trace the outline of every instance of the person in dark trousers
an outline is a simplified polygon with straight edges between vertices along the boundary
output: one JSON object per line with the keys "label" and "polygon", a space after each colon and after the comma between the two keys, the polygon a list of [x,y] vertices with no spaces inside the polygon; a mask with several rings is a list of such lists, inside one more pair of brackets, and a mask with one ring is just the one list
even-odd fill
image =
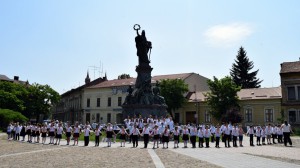
{"label": "person in dark trousers", "polygon": [[132,136],[133,148],[138,147],[138,137],[140,134],[139,130],[136,126],[135,124],[132,131]]}
{"label": "person in dark trousers", "polygon": [[215,145],[216,148],[219,148],[219,144],[221,135],[221,131],[219,126],[218,125],[215,131],[216,144]]}
{"label": "person in dark trousers", "polygon": [[254,130],[252,125],[251,125],[247,132],[247,135],[251,136],[250,137],[250,146],[254,146],[253,142]]}
{"label": "person in dark trousers", "polygon": [[89,125],[86,125],[84,131],[84,146],[88,146],[89,142],[90,130],[88,126]]}
{"label": "person in dark trousers", "polygon": [[141,134],[142,134],[144,141],[144,148],[147,148],[148,142],[149,144],[149,139],[150,129],[149,129],[147,124],[146,123],[143,129]]}
{"label": "person in dark trousers", "polygon": [[286,120],[283,125],[282,123],[281,129],[283,130],[284,144],[286,147],[288,142],[290,145],[291,146],[292,146],[292,142],[290,138],[290,134],[293,133],[290,125]]}

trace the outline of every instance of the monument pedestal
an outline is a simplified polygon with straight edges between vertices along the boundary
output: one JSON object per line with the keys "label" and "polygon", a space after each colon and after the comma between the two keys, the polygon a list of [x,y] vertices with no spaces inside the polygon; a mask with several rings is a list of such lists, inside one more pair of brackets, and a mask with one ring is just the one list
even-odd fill
{"label": "monument pedestal", "polygon": [[123,110],[123,117],[125,118],[128,116],[132,117],[134,116],[138,117],[140,114],[143,118],[145,117],[149,117],[149,115],[160,117],[162,116],[166,116],[167,114],[167,106],[163,105],[156,104],[150,105],[130,104],[132,105],[124,105],[122,106]]}

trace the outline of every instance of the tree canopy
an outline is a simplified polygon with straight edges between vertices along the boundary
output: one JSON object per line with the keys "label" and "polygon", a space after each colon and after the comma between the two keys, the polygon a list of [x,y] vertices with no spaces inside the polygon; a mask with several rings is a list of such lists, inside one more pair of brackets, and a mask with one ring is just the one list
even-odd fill
{"label": "tree canopy", "polygon": [[128,74],[124,74],[126,73],[120,75],[119,74],[118,79],[126,79],[130,78],[130,75]]}
{"label": "tree canopy", "polygon": [[47,116],[50,114],[50,107],[54,104],[58,102],[60,98],[60,95],[48,85],[42,85],[35,83],[31,85],[26,85],[2,81],[0,83],[0,108],[13,110],[19,112],[28,118],[35,118],[38,122],[40,114]]}
{"label": "tree canopy", "polygon": [[238,98],[237,93],[241,88],[235,84],[229,76],[226,76],[226,77],[219,79],[213,76],[213,80],[208,80],[208,85],[210,89],[210,92],[208,92],[204,95],[207,97],[207,104],[209,105],[212,116],[218,120],[229,122],[230,121],[236,123],[241,121],[241,117],[238,112],[239,110]]}
{"label": "tree canopy", "polygon": [[161,95],[165,98],[166,103],[168,107],[167,109],[168,113],[172,115],[173,117],[172,111],[173,111],[181,107],[186,102],[186,98],[184,97],[184,93],[188,92],[188,85],[184,83],[185,82],[181,79],[165,79],[160,82],[161,91]]}
{"label": "tree canopy", "polygon": [[249,61],[249,59],[247,56],[247,54],[243,47],[240,47],[240,48],[236,57],[235,63],[233,63],[232,68],[230,71],[230,74],[234,82],[239,86],[241,86],[241,88],[259,88],[262,81],[256,77],[259,70],[258,70],[251,72],[249,71],[253,69],[254,65],[253,61]]}
{"label": "tree canopy", "polygon": [[6,109],[1,109],[0,107],[0,128],[5,128],[9,123],[13,121],[16,122],[25,122],[29,119],[25,117],[25,116],[18,112],[12,110]]}

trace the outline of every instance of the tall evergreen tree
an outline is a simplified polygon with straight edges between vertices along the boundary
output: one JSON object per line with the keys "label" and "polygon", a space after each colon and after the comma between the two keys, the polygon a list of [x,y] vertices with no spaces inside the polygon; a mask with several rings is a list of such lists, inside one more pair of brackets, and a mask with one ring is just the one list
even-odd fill
{"label": "tall evergreen tree", "polygon": [[237,85],[242,87],[240,88],[259,88],[262,81],[258,78],[256,76],[259,70],[258,70],[251,72],[249,71],[254,68],[253,61],[249,61],[247,54],[243,47],[240,47],[238,54],[236,58],[235,63],[233,63],[232,68],[230,71],[230,74],[233,80],[236,84]]}

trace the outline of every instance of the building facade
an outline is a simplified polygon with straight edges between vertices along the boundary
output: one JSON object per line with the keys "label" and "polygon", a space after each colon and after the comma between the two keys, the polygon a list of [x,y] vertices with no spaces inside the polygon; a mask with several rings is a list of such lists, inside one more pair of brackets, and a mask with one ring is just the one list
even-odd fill
{"label": "building facade", "polygon": [[[127,95],[127,90],[130,86],[134,87],[136,78],[130,78],[128,79],[122,79],[110,80],[102,82],[96,85],[91,86],[84,89],[83,98],[83,121],[85,122],[116,123],[121,123],[125,117],[122,114],[122,107],[121,107],[124,102]],[[208,90],[207,82],[208,78],[206,78],[198,74],[194,73],[184,73],[180,74],[162,75],[152,77],[151,82],[154,86],[156,82],[165,79],[182,79],[188,86],[189,92],[200,91]]]}
{"label": "building facade", "polygon": [[281,64],[281,68],[280,75],[281,79],[282,95],[282,109],[285,115],[285,116],[291,124],[300,126],[300,61],[295,61],[297,62],[285,62]]}

